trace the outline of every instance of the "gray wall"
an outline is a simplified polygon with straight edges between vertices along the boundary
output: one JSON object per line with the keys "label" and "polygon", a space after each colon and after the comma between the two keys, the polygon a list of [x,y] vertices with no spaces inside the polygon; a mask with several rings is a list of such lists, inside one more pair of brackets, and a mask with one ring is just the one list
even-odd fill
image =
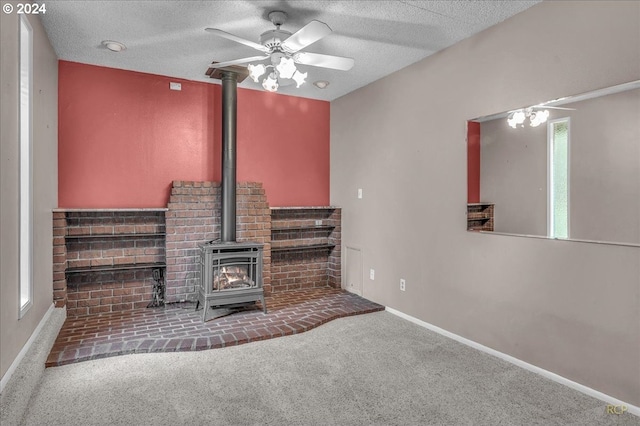
{"label": "gray wall", "polygon": [[[627,242],[640,244],[640,88],[632,91],[612,95],[568,105],[577,109],[571,112],[570,197],[570,237],[592,240]],[[599,123],[594,126],[587,123]]]}
{"label": "gray wall", "polygon": [[[640,405],[640,248],[466,232],[466,120],[551,99],[559,93],[579,93],[640,78],[640,2],[612,2],[578,1],[574,2],[544,2],[467,40],[331,103],[331,203],[343,207],[343,245],[362,249],[364,296],[445,329],[635,405]],[[399,278],[407,279],[406,292],[399,291]],[[364,199],[357,199],[357,187],[364,189]],[[369,280],[369,268],[375,268],[375,281]]]}
{"label": "gray wall", "polygon": [[[570,121],[570,238],[633,243],[640,244],[640,143],[640,89],[636,89],[565,105],[576,110],[550,110],[549,120],[568,117]],[[533,235],[547,235],[547,125],[513,129],[507,125],[505,117],[481,123],[481,201],[495,203],[495,231]],[[570,95],[558,93],[555,97]]]}
{"label": "gray wall", "polygon": [[19,21],[15,12],[11,14],[0,13],[1,64],[0,83],[1,113],[0,134],[0,288],[0,371],[3,376],[52,304],[52,209],[57,206],[57,58],[37,17],[30,16],[29,21],[33,29],[34,42],[33,107],[33,206],[34,262],[33,276],[34,288],[33,305],[22,319],[18,320],[19,304],[18,259],[18,226],[19,222],[18,199],[19,192],[18,165],[19,144],[18,137],[18,99],[19,59],[18,42]]}

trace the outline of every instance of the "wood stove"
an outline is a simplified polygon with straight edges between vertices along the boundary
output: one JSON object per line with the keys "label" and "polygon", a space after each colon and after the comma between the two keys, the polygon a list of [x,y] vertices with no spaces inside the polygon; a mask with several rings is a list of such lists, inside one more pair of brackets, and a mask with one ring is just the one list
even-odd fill
{"label": "wood stove", "polygon": [[221,239],[201,245],[200,268],[200,280],[198,286],[198,298],[196,310],[203,304],[203,321],[207,321],[207,314],[211,307],[232,307],[258,301],[262,302],[263,312],[267,313],[264,295],[262,277],[263,245],[255,242],[236,242],[236,174],[237,152],[236,148],[237,106],[237,70],[221,68],[219,72],[222,82],[222,161],[221,204]]}
{"label": "wood stove", "polygon": [[203,309],[203,321],[207,321],[207,316],[211,307],[235,307],[255,302],[260,301],[265,314],[267,311],[264,297],[262,275],[263,245],[259,243],[247,242],[248,243],[210,241],[212,242],[200,245],[201,256],[200,277],[196,310],[202,303]]}

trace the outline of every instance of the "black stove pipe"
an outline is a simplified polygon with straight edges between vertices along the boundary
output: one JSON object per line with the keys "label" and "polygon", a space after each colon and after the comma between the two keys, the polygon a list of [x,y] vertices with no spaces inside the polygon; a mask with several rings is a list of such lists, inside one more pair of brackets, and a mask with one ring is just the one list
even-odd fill
{"label": "black stove pipe", "polygon": [[236,169],[237,153],[236,149],[237,113],[237,73],[229,71],[222,71],[222,162],[221,203],[221,242],[236,242]]}

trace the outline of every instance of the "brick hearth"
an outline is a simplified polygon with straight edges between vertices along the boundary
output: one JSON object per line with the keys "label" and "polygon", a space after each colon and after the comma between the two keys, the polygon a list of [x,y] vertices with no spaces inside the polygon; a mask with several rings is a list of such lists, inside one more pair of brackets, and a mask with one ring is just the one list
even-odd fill
{"label": "brick hearth", "polygon": [[125,354],[159,352],[194,351],[231,346],[304,332],[337,318],[379,311],[385,307],[345,291],[325,287],[271,294],[265,299],[270,313],[262,314],[259,304],[240,312],[203,323],[201,317],[201,311],[195,311],[193,303],[174,303],[162,308],[139,309],[82,316],[71,316],[67,318],[57,338],[46,362],[48,367]]}

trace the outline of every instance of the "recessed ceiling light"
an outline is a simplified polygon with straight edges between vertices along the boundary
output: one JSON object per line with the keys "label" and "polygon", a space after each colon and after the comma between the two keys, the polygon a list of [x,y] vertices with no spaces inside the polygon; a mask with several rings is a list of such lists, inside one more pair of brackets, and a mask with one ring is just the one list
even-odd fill
{"label": "recessed ceiling light", "polygon": [[315,81],[313,84],[317,87],[321,89],[325,89],[330,83],[328,81],[320,80],[319,81]]}
{"label": "recessed ceiling light", "polygon": [[103,42],[102,40],[102,45],[106,47],[108,49],[115,52],[119,52],[125,50],[126,46],[120,42],[108,40],[104,40]]}

